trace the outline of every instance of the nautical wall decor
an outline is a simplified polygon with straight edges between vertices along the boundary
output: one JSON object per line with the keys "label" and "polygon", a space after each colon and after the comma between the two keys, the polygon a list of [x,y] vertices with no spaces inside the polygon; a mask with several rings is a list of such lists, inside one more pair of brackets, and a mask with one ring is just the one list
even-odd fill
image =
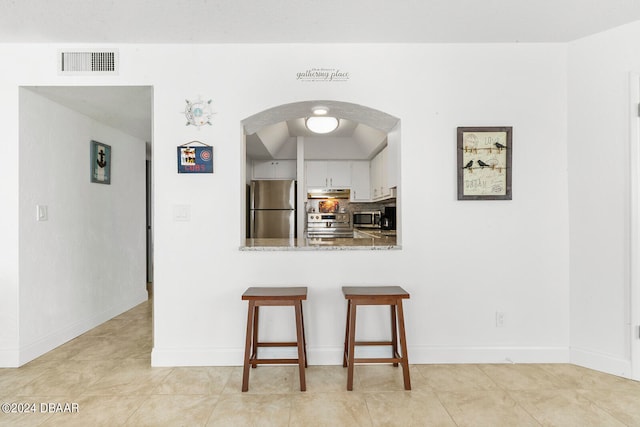
{"label": "nautical wall decor", "polygon": [[457,127],[457,134],[458,200],[512,200],[512,127]]}
{"label": "nautical wall decor", "polygon": [[111,175],[111,146],[92,140],[90,143],[90,162],[91,182],[110,185]]}
{"label": "nautical wall decor", "polygon": [[211,120],[213,114],[211,106],[212,100],[204,101],[200,99],[194,101],[186,100],[186,104],[184,114],[187,120],[186,126],[192,125],[198,127],[205,125],[205,124],[212,125]]}
{"label": "nautical wall decor", "polygon": [[177,157],[178,173],[213,173],[213,147],[198,141],[192,141],[177,147]]}

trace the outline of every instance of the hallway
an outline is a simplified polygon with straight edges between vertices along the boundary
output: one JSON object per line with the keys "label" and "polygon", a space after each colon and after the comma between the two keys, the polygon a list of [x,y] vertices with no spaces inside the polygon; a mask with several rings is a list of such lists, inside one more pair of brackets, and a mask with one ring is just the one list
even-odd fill
{"label": "hallway", "polygon": [[[0,413],[0,426],[59,425],[63,426],[114,425],[146,426],[320,426],[390,425],[439,426],[640,426],[640,383],[571,365],[411,365],[413,391],[403,391],[401,370],[386,366],[357,366],[353,392],[345,391],[346,370],[339,366],[310,366],[307,371],[307,392],[299,392],[296,367],[259,367],[251,372],[249,393],[240,393],[242,367],[194,367],[150,368],[152,302],[148,301],[92,330],[18,369],[0,369],[0,403],[36,404],[36,413]],[[69,404],[78,411],[53,413],[53,409],[41,410],[41,403]]]}

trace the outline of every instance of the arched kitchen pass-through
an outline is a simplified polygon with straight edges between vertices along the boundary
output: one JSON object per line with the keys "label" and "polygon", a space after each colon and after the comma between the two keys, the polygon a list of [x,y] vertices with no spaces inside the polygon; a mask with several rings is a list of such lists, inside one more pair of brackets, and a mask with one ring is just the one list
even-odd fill
{"label": "arched kitchen pass-through", "polygon": [[242,200],[241,212],[245,215],[241,232],[241,250],[309,250],[383,248],[395,249],[400,247],[401,213],[400,199],[400,119],[382,111],[356,104],[331,100],[312,100],[281,105],[262,111],[241,121],[243,131]]}

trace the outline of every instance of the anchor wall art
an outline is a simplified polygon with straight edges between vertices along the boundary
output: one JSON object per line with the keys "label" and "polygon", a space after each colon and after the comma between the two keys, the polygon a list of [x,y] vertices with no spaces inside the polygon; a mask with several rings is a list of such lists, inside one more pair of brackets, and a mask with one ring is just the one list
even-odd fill
{"label": "anchor wall art", "polygon": [[91,182],[109,185],[111,180],[111,146],[92,140],[90,144]]}
{"label": "anchor wall art", "polygon": [[458,200],[512,200],[511,178],[512,174],[512,127],[457,127],[457,151]]}

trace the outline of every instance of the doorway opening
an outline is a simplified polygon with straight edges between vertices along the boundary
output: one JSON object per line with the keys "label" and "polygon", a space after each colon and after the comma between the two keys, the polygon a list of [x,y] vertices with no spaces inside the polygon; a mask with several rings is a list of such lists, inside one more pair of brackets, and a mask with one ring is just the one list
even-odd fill
{"label": "doorway opening", "polygon": [[[148,265],[153,259],[152,251],[147,251],[147,236],[151,231],[146,219],[152,217],[153,206],[147,183],[151,164],[152,137],[153,86],[26,86],[20,88],[19,111],[20,253],[20,338],[30,350],[20,358],[26,362],[149,299],[147,289]],[[91,182],[92,170],[96,169],[90,150],[96,142],[105,149],[98,165],[110,179]]]}
{"label": "doorway opening", "polygon": [[632,379],[640,381],[640,73],[631,73],[630,78],[630,187],[630,258],[629,262],[630,268],[629,274],[630,278],[628,290],[628,335],[630,351]]}

